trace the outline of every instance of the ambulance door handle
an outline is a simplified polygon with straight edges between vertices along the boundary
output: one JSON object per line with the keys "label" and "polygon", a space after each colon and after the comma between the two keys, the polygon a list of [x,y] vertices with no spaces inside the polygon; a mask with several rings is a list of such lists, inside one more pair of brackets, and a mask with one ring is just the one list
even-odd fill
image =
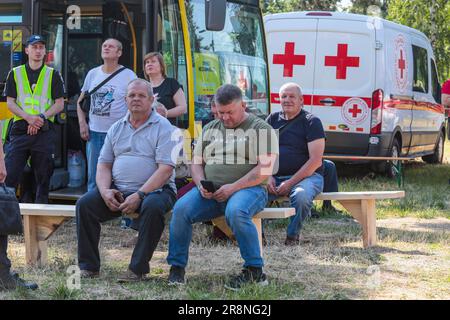
{"label": "ambulance door handle", "polygon": [[395,100],[416,100],[414,96],[408,95],[400,95],[390,94],[390,99]]}
{"label": "ambulance door handle", "polygon": [[336,103],[337,102],[333,99],[331,98],[328,98],[320,100],[320,103],[326,105],[332,105]]}

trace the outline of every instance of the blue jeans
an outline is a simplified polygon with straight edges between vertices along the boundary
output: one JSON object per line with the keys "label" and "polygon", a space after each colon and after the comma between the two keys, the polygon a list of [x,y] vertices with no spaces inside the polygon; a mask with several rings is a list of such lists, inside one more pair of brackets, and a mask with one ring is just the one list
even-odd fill
{"label": "blue jeans", "polygon": [[167,259],[168,264],[184,268],[188,263],[189,247],[192,237],[192,224],[211,220],[220,216],[225,215],[226,221],[230,227],[236,239],[239,246],[241,255],[245,262],[243,267],[262,267],[264,263],[261,255],[257,231],[255,226],[252,221],[252,217],[259,212],[263,210],[267,202],[268,197],[266,188],[259,186],[255,186],[237,191],[225,202],[217,202],[216,200],[203,198],[198,189],[194,188],[177,201],[174,207],[172,218],[170,223],[169,246],[169,251]]}
{"label": "blue jeans", "polygon": [[[296,209],[296,214],[290,218],[290,222],[287,229],[287,236],[292,237],[297,236],[302,228],[305,219],[310,216],[312,204],[314,199],[323,189],[324,180],[322,174],[315,173],[311,176],[304,179],[295,185],[290,191],[289,196],[291,205]],[[275,177],[277,187],[279,185],[283,182],[291,178],[291,176],[282,176],[278,177]],[[275,200],[276,196],[271,195],[269,200]]]}
{"label": "blue jeans", "polygon": [[104,143],[106,137],[106,133],[98,132],[93,131],[89,130],[89,140],[87,143],[86,151],[87,155],[88,179],[87,191],[93,190],[96,186],[96,175],[98,159],[99,158],[101,149]]}

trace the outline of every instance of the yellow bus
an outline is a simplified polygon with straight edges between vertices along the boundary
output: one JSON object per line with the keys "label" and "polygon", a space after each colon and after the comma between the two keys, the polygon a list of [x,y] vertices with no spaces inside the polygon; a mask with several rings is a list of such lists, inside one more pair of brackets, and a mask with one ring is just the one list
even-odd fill
{"label": "yellow bus", "polygon": [[[124,46],[120,63],[134,70],[142,78],[142,58],[147,52],[158,51],[163,54],[167,67],[167,76],[175,78],[181,83],[187,97],[188,113],[177,119],[177,126],[186,130],[190,137],[195,137],[203,124],[211,120],[210,101],[216,89],[224,83],[234,83],[242,89],[250,111],[264,117],[270,113],[267,59],[263,22],[258,0],[130,0],[126,1],[102,0],[55,1],[51,0],[1,0],[0,5],[0,91],[2,93],[8,72],[12,67],[25,63],[24,42],[30,34],[42,34],[47,42],[46,63],[60,71],[65,81],[67,93],[65,113],[60,117],[57,129],[60,133],[55,158],[55,170],[51,185],[52,189],[64,188],[67,184],[67,160],[69,150],[84,150],[79,134],[76,106],[76,101],[87,72],[92,68],[101,64],[101,42],[110,37],[119,39]],[[8,119],[10,115],[3,95],[0,99],[0,120]],[[53,191],[54,199],[58,191]]]}

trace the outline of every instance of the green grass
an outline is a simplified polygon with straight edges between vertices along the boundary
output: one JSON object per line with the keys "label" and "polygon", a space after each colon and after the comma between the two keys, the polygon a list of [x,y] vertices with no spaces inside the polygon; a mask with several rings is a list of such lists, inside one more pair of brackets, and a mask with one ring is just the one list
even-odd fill
{"label": "green grass", "polygon": [[397,199],[377,201],[377,217],[381,218],[396,217],[407,217],[428,218],[441,217],[450,218],[450,144],[447,139],[445,147],[445,163],[441,165],[430,165],[420,161],[414,161],[410,163],[406,163],[403,168],[404,172],[404,183],[403,187],[399,187],[396,180],[379,175],[375,175],[362,166],[357,166],[354,168],[344,167],[343,170],[348,172],[344,172],[344,176],[339,179],[339,186],[341,191],[363,191],[370,190],[374,191],[397,190],[405,190],[406,196],[402,199]]}
{"label": "green grass", "polygon": [[[67,269],[76,263],[76,240],[75,221],[69,221],[56,231],[49,241],[49,265],[44,268],[30,268],[25,265],[23,237],[10,237],[9,254],[15,269],[28,278],[38,282],[40,289],[32,292],[21,290],[10,292],[0,292],[0,299],[50,299],[61,300],[70,299],[93,300],[102,299],[141,300],[154,299],[225,300],[244,299],[258,300],[323,299],[448,299],[450,292],[450,206],[450,145],[447,140],[445,165],[426,165],[419,161],[405,165],[405,184],[406,198],[400,199],[377,201],[377,228],[378,246],[368,249],[362,248],[361,227],[345,212],[341,214],[322,212],[320,219],[309,219],[302,230],[300,247],[285,247],[284,242],[287,220],[271,220],[264,226],[268,245],[264,248],[265,270],[269,279],[269,285],[265,287],[250,285],[237,292],[225,289],[224,285],[230,276],[240,272],[242,261],[237,247],[230,243],[213,244],[209,241],[210,227],[200,224],[194,226],[189,263],[186,273],[187,283],[184,287],[172,287],[167,284],[169,269],[166,260],[168,245],[168,227],[164,232],[150,265],[151,271],[148,281],[136,284],[118,284],[116,280],[127,268],[133,249],[122,248],[120,244],[134,236],[131,231],[121,230],[117,220],[104,224],[102,228],[101,254],[102,266],[100,279],[81,280],[81,289],[67,289]],[[375,176],[359,167],[344,168],[349,172],[340,172],[340,191],[398,190],[397,182],[381,176]],[[379,284],[373,288],[374,276],[370,271],[372,267],[379,271]]]}

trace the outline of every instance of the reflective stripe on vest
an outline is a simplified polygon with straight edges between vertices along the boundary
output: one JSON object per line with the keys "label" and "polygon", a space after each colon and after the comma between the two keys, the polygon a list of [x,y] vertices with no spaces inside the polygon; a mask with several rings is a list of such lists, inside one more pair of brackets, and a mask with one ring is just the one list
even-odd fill
{"label": "reflective stripe on vest", "polygon": [[2,129],[2,136],[1,136],[3,144],[4,145],[6,140],[6,136],[8,131],[8,128],[12,119],[13,118],[8,118],[10,119],[5,119],[5,120],[1,122],[3,122]]}
{"label": "reflective stripe on vest", "polygon": [[[33,91],[31,88],[26,71],[25,65],[22,65],[13,69],[14,76],[18,95],[16,101],[19,107],[28,114],[33,115],[38,115],[46,111],[53,105],[53,101],[51,97],[51,85],[53,73],[53,68],[44,65],[39,75],[38,80]],[[14,120],[22,119],[22,118],[14,115]],[[54,121],[54,117],[52,117],[48,120]]]}

